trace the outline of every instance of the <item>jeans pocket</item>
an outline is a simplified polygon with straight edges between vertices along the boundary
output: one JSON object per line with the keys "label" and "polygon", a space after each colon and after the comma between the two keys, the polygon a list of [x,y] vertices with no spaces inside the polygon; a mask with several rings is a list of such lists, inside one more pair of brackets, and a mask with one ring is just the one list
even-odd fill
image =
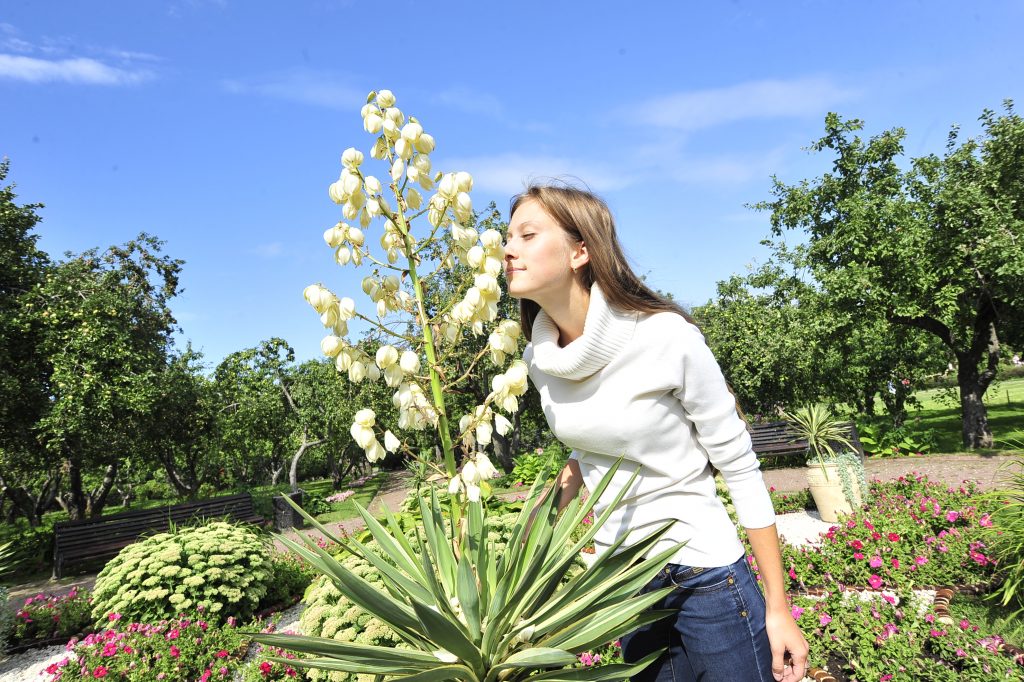
{"label": "jeans pocket", "polygon": [[706,568],[687,566],[675,564],[668,564],[665,570],[671,584],[683,591],[690,594],[702,594],[714,592],[727,588],[735,584],[735,576],[731,566]]}

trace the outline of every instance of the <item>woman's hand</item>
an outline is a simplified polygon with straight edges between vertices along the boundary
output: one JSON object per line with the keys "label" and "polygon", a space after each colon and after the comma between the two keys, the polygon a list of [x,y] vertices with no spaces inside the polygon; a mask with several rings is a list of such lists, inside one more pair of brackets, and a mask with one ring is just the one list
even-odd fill
{"label": "woman's hand", "polygon": [[806,674],[809,645],[790,613],[784,610],[782,612],[770,611],[766,614],[766,629],[772,652],[772,670],[774,679],[780,682],[799,682]]}

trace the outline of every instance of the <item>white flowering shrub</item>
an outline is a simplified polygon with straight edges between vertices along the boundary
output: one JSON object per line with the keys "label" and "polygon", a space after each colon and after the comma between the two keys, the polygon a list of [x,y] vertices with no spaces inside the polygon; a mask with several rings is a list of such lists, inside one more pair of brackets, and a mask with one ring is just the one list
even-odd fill
{"label": "white flowering shrub", "polygon": [[151,622],[174,618],[183,613],[202,613],[207,620],[225,620],[229,615],[244,621],[251,617],[267,591],[273,574],[269,539],[252,529],[223,522],[213,522],[205,525],[179,528],[171,532],[157,534],[128,546],[106,565],[98,575],[93,596],[93,617],[99,622],[105,622],[111,613],[138,622]]}

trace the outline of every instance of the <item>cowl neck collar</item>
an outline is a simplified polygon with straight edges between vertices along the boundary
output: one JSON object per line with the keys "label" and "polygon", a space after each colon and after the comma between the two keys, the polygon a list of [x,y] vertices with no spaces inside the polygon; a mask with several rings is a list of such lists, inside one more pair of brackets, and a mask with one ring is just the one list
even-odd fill
{"label": "cowl neck collar", "polygon": [[622,312],[610,307],[599,286],[593,283],[590,292],[590,299],[582,335],[563,348],[558,345],[559,331],[553,320],[541,309],[535,318],[532,329],[533,360],[536,368],[550,375],[575,380],[586,379],[606,366],[628,343],[634,332],[638,315],[636,311]]}

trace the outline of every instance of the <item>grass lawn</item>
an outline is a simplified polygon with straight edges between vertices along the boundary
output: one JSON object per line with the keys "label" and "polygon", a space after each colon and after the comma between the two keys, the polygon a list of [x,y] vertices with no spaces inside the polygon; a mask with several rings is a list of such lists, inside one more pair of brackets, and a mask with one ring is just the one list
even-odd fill
{"label": "grass lawn", "polygon": [[[996,451],[1024,451],[1024,378],[1018,377],[999,382],[987,391],[984,401],[987,408],[990,426],[997,443]],[[910,418],[915,421],[920,420],[921,427],[934,430],[936,437],[936,445],[932,453],[956,453],[964,451],[961,434],[962,424],[958,394],[954,389],[932,389],[915,393],[924,408],[910,412]]]}
{"label": "grass lawn", "polygon": [[315,517],[322,523],[337,522],[359,517],[355,507],[355,502],[366,509],[383,484],[387,477],[387,473],[380,473],[355,490],[355,494],[340,503],[333,503],[333,510]]}

